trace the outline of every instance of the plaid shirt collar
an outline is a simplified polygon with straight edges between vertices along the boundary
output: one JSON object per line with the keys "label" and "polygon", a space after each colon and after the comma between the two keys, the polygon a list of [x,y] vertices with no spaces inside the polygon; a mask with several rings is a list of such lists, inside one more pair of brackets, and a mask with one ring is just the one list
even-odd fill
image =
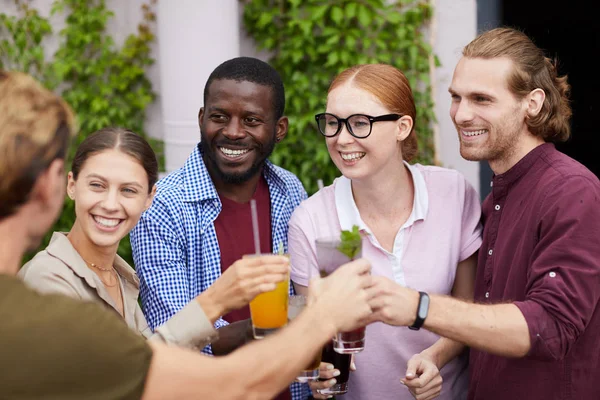
{"label": "plaid shirt collar", "polygon": [[[218,194],[204,162],[203,155],[200,144],[198,144],[182,168],[185,189],[184,198],[184,202],[200,202],[208,200],[216,200],[220,202]],[[277,190],[285,197],[288,193],[288,189],[284,182],[280,171],[277,170],[269,160],[266,160],[263,168],[263,173],[269,185],[270,190]],[[199,184],[192,183],[197,181]]]}

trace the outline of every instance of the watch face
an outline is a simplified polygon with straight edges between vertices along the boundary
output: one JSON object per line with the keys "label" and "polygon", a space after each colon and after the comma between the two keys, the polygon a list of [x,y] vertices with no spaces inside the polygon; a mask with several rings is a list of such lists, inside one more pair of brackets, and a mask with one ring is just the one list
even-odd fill
{"label": "watch face", "polygon": [[430,300],[428,295],[424,293],[421,296],[419,304],[418,314],[419,318],[424,319],[427,317],[429,305]]}

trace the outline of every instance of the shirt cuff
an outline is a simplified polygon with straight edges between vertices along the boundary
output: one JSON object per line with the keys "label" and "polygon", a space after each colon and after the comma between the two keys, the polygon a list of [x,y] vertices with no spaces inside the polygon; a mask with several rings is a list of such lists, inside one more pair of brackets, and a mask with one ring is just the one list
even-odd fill
{"label": "shirt cuff", "polygon": [[531,300],[520,301],[512,303],[520,310],[524,317],[528,326],[530,339],[530,349],[526,357],[540,360],[549,361],[555,361],[560,359],[560,350],[561,344],[558,336],[552,327],[553,323],[543,306]]}
{"label": "shirt cuff", "polygon": [[155,329],[155,335],[160,335],[163,341],[185,347],[192,348],[201,348],[218,338],[218,333],[208,319],[201,306],[195,301],[191,301],[164,324]]}

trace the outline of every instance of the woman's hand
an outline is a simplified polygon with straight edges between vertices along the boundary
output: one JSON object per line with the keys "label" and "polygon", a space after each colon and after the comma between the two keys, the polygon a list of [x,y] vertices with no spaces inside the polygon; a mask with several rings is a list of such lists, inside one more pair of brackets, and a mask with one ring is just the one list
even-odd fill
{"label": "woman's hand", "polygon": [[442,386],[443,379],[441,375],[438,367],[433,359],[428,355],[424,353],[420,353],[413,356],[408,362],[405,378],[401,379],[401,383],[405,385],[416,400],[430,400],[440,395]]}

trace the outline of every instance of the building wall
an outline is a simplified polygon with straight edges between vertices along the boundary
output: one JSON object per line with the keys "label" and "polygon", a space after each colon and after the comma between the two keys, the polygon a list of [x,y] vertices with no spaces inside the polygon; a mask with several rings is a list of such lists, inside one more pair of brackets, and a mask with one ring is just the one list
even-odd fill
{"label": "building wall", "polygon": [[435,111],[438,122],[437,127],[437,156],[443,166],[459,170],[478,191],[480,187],[479,176],[479,166],[477,162],[467,161],[460,157],[458,135],[449,115],[451,101],[448,89],[451,82],[454,68],[461,55],[462,48],[474,38],[477,31],[476,0],[434,0],[435,17],[432,26],[432,36],[434,53],[440,58],[441,66],[435,70],[434,91]]}
{"label": "building wall", "polygon": [[[156,7],[157,19],[157,41],[154,46],[154,52],[157,62],[148,72],[158,96],[157,100],[147,111],[147,130],[149,134],[165,141],[167,170],[171,171],[182,166],[199,138],[199,130],[197,124],[197,113],[203,102],[202,90],[210,72],[221,62],[239,55],[254,56],[266,60],[269,54],[257,52],[253,42],[244,32],[241,19],[242,10],[238,0],[177,0],[177,8],[172,1],[159,0]],[[438,121],[436,128],[436,140],[438,160],[441,165],[461,171],[475,188],[479,191],[479,164],[462,160],[459,153],[457,133],[449,117],[450,100],[447,90],[452,78],[453,69],[460,56],[460,51],[477,33],[476,0],[431,0],[436,14],[429,33],[433,48],[442,65],[433,72],[435,111]],[[142,17],[140,8],[144,0],[107,0],[108,7],[115,11],[115,18],[110,21],[109,28],[118,43],[135,30]],[[34,0],[30,3],[44,15],[49,15],[52,0]],[[14,12],[13,0],[0,0],[0,7],[3,11]],[[65,22],[59,17],[54,17],[52,22],[56,33],[61,29]],[[57,48],[57,39],[48,42],[47,50],[50,55]]]}

